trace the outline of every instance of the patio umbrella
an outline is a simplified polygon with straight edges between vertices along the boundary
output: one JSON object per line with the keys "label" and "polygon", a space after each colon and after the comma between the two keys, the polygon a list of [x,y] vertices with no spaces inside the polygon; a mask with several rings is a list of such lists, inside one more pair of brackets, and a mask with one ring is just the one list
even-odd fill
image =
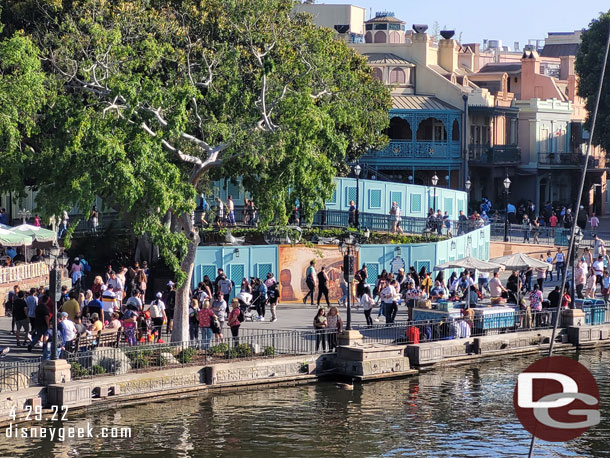
{"label": "patio umbrella", "polygon": [[500,264],[508,270],[520,271],[529,269],[529,268],[550,270],[553,267],[548,263],[531,257],[526,254],[520,253],[516,253],[514,254],[500,257],[492,259],[491,262]]}
{"label": "patio umbrella", "polygon": [[43,228],[27,224],[23,224],[12,228],[11,227],[11,231],[30,236],[37,242],[51,242],[56,240],[56,232]]}
{"label": "patio umbrella", "polygon": [[0,228],[0,246],[30,246],[33,240],[31,236],[9,230],[8,229]]}
{"label": "patio umbrella", "polygon": [[437,265],[436,265],[434,269],[435,271],[447,269],[475,269],[479,271],[485,272],[489,272],[496,271],[503,269],[503,266],[497,263],[485,261],[469,256],[464,258],[457,260]]}

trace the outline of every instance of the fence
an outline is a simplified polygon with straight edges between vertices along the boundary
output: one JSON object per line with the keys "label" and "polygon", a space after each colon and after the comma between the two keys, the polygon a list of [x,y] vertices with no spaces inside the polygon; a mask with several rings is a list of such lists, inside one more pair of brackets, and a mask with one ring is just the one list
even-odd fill
{"label": "fence", "polygon": [[0,363],[0,392],[15,391],[35,385],[39,384],[39,374],[41,359],[39,358],[26,361],[4,362]]}
{"label": "fence", "polygon": [[[571,230],[560,227],[553,228],[545,226],[537,229],[536,231],[530,230],[528,234],[529,243],[535,243],[537,240],[540,244],[568,246],[568,236]],[[582,248],[587,247],[591,248],[594,243],[594,234],[604,240],[610,240],[610,232],[606,231],[598,231],[594,232],[588,229],[583,231],[583,239],[579,245]],[[526,230],[524,230],[521,224],[509,224],[508,233],[508,242],[521,243],[526,239],[525,234]],[[505,227],[503,222],[499,223],[495,222],[491,224],[491,236],[492,240],[504,240]]]}
{"label": "fence", "polygon": [[48,268],[44,262],[36,262],[34,263],[29,263],[6,268],[0,268],[0,284],[17,282],[29,279],[46,276],[48,275]]}

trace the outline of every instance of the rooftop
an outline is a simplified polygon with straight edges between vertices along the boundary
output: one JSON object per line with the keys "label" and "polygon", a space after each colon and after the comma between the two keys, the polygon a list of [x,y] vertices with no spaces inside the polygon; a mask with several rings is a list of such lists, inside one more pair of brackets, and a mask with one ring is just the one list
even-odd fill
{"label": "rooftop", "polygon": [[434,111],[457,110],[459,109],[452,106],[433,96],[407,95],[397,95],[392,97],[392,109],[401,110],[427,110]]}
{"label": "rooftop", "polygon": [[365,56],[370,64],[388,64],[405,65],[414,66],[414,64],[406,59],[400,57],[394,54],[390,53],[364,53],[363,56]]}
{"label": "rooftop", "polygon": [[519,73],[521,72],[521,62],[510,62],[508,63],[489,63],[487,64],[479,70],[479,73],[501,73],[505,72],[510,74]]}
{"label": "rooftop", "polygon": [[565,43],[561,44],[545,44],[542,50],[540,55],[543,57],[556,57],[554,58],[565,56],[575,56],[578,52],[580,44],[578,43]]}

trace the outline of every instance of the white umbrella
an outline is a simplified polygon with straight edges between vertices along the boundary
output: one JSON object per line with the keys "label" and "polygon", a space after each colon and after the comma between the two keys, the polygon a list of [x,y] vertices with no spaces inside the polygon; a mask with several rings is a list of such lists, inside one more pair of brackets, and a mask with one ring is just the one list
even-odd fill
{"label": "white umbrella", "polygon": [[51,242],[56,240],[56,232],[40,227],[27,224],[23,224],[12,228],[11,227],[11,231],[19,233],[25,235],[33,237],[35,241],[40,242]]}
{"label": "white umbrella", "polygon": [[32,244],[33,238],[30,236],[20,233],[3,228],[0,228],[0,246],[29,246]]}
{"label": "white umbrella", "polygon": [[531,257],[526,254],[520,253],[516,253],[514,254],[500,257],[492,259],[491,262],[500,264],[508,270],[512,270],[517,271],[522,270],[526,270],[530,268],[551,270],[552,266],[548,263]]}
{"label": "white umbrella", "polygon": [[458,260],[452,261],[438,265],[436,265],[434,269],[435,271],[449,269],[475,269],[479,271],[485,272],[489,272],[496,271],[503,269],[503,266],[497,263],[485,261],[470,256],[463,258]]}

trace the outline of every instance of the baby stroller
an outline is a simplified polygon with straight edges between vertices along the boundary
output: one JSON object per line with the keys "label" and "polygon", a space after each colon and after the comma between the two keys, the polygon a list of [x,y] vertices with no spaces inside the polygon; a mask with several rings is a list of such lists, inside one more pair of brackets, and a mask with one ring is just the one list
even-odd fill
{"label": "baby stroller", "polygon": [[252,304],[252,297],[249,293],[247,294],[241,293],[236,296],[236,298],[239,302],[240,306],[240,310],[241,310],[244,316],[244,321],[254,321],[257,316],[258,316],[254,310],[256,309],[256,306]]}

